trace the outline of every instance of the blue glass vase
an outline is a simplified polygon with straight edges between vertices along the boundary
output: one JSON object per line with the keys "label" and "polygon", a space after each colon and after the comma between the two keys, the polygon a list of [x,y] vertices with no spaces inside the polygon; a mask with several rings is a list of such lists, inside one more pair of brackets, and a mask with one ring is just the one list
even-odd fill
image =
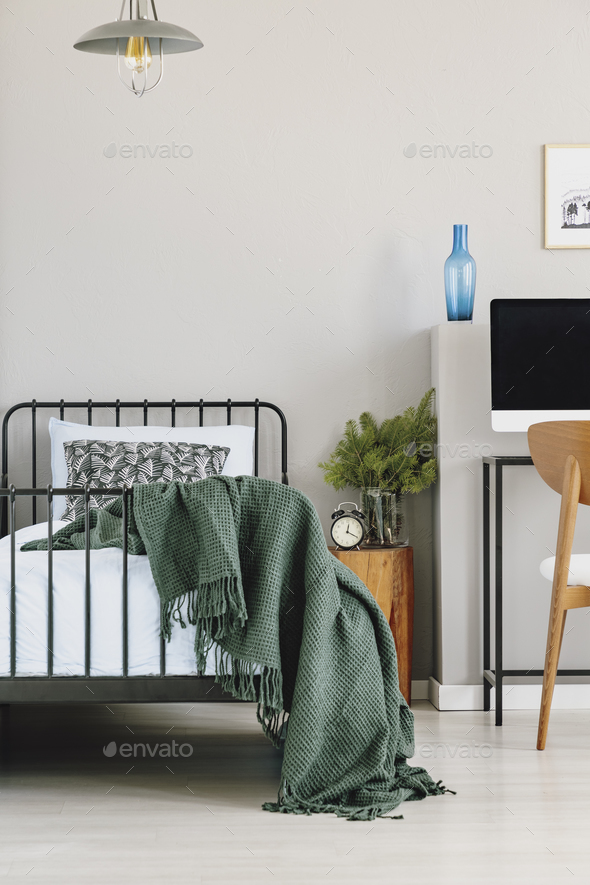
{"label": "blue glass vase", "polygon": [[476,264],[469,252],[467,240],[468,228],[467,224],[455,224],[453,228],[453,249],[451,254],[445,262],[444,273],[447,311],[448,321],[455,321],[472,322],[476,279]]}

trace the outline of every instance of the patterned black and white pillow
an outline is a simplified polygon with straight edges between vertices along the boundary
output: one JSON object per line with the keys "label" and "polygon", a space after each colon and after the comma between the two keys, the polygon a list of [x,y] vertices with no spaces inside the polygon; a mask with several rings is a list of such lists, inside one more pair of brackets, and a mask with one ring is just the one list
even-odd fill
{"label": "patterned black and white pillow", "polygon": [[[67,487],[79,487],[88,484],[92,486],[115,487],[130,486],[135,483],[171,482],[194,482],[212,476],[221,474],[230,449],[225,447],[179,442],[137,442],[81,440],[63,443],[68,472]],[[70,495],[65,498],[67,507],[60,518],[70,522],[85,512],[83,496]],[[90,496],[90,507],[100,509],[105,507],[114,499],[106,496]]]}

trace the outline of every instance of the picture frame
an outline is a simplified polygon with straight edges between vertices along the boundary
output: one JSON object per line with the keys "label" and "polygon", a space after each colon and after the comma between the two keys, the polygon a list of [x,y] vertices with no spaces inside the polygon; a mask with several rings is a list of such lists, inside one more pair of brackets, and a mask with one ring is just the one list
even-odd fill
{"label": "picture frame", "polygon": [[545,249],[590,248],[590,144],[545,144]]}

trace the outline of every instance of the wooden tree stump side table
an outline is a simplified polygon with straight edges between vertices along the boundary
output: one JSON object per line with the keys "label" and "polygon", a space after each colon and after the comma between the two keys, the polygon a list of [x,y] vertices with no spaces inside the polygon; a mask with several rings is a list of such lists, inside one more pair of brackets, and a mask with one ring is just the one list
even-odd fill
{"label": "wooden tree stump side table", "polygon": [[400,689],[409,705],[411,701],[411,684],[414,604],[413,547],[385,548],[364,548],[348,551],[329,547],[333,555],[352,570],[365,584],[379,605],[389,623],[395,642],[397,652]]}

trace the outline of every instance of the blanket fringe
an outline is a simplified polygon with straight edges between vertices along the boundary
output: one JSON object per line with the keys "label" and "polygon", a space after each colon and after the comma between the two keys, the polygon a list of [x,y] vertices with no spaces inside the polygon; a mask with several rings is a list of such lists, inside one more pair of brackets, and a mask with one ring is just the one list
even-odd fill
{"label": "blanket fringe", "polygon": [[243,627],[248,617],[241,585],[236,576],[226,576],[217,580],[203,584],[162,605],[161,635],[170,642],[173,622],[179,623],[182,628],[186,627],[183,611],[189,623],[197,626],[197,637],[202,639],[201,643],[197,640],[195,648],[199,669],[205,652],[205,643],[217,641]]}
{"label": "blanket fringe", "polygon": [[397,808],[402,802],[420,799],[427,795],[433,796],[448,793],[456,795],[455,791],[447,789],[440,779],[436,784],[432,784],[428,787],[424,784],[420,776],[424,769],[415,769],[418,774],[416,782],[410,784],[410,778],[406,775],[399,779],[390,799],[379,803],[360,807],[348,805],[344,801],[340,804],[311,802],[298,797],[293,788],[285,782],[279,793],[278,802],[267,802],[262,805],[262,809],[266,811],[286,814],[309,815],[316,813],[331,813],[351,821],[371,821],[377,818],[385,818],[395,820],[405,819],[403,815],[393,815],[389,813]]}
{"label": "blanket fringe", "polygon": [[275,747],[280,747],[281,739],[284,733],[284,728],[289,716],[288,712],[283,710],[277,710],[271,707],[259,703],[257,710],[257,718],[262,727],[263,732],[268,739],[272,742]]}
{"label": "blanket fringe", "polygon": [[215,680],[224,690],[241,700],[257,702],[257,717],[265,736],[278,748],[288,714],[283,708],[282,681],[282,674],[280,670],[268,667],[261,667],[259,691],[255,683],[256,671],[259,665],[254,662],[235,657],[215,643],[214,637],[198,634],[195,647],[197,655],[199,672],[204,672],[209,651],[215,646]]}

